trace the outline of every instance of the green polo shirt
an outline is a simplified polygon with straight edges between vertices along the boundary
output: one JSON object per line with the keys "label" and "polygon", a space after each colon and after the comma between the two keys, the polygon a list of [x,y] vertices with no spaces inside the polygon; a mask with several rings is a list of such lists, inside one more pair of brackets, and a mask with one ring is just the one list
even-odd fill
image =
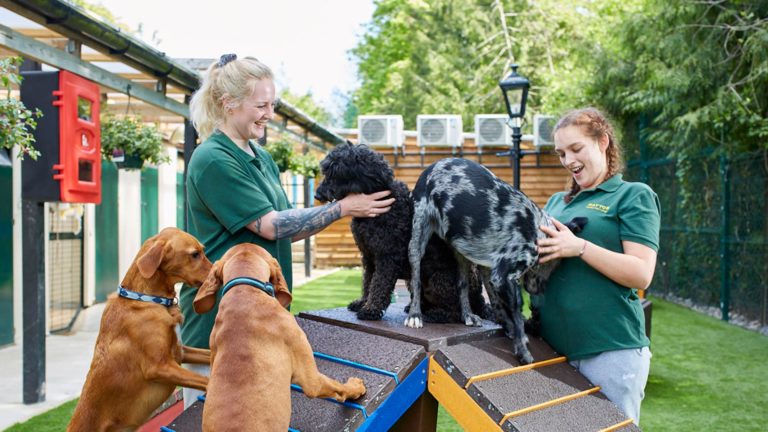
{"label": "green polo shirt", "polygon": [[[622,286],[610,280],[577,257],[563,259],[552,275],[544,294],[532,297],[532,303],[541,310],[542,336],[554,349],[572,360],[584,359],[606,351],[644,347],[650,344],[644,329],[644,316],[637,289]],[[578,216],[587,217],[589,221],[580,236],[598,246],[617,252],[623,252],[622,241],[632,241],[659,250],[660,208],[657,195],[646,184],[626,182],[617,174],[595,188],[582,191],[569,203],[564,202],[565,191],[551,197],[544,210],[562,223]]]}
{"label": "green polo shirt", "polygon": [[[231,247],[246,242],[260,245],[278,260],[289,287],[292,287],[292,272],[291,239],[273,241],[259,237],[245,226],[273,210],[278,211],[292,208],[280,183],[279,170],[269,154],[257,144],[249,143],[256,157],[244,152],[223,133],[217,131],[193,152],[187,172],[188,229],[205,247],[206,256],[214,263]],[[214,309],[200,316],[193,311],[193,300],[198,290],[184,285],[181,290],[180,302],[184,317],[182,332],[183,343],[192,347],[208,348],[210,335],[218,308],[218,298]]]}

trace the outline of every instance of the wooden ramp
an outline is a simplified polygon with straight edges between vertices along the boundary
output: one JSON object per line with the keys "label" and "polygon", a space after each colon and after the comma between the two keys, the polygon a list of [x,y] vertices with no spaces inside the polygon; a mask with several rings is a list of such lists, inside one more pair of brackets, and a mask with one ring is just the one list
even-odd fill
{"label": "wooden ramp", "polygon": [[548,432],[632,430],[640,430],[619,409],[599,392],[599,387],[594,386],[565,361],[565,357],[559,357],[542,340],[532,338],[529,345],[535,360],[533,364],[521,366],[510,351],[511,345],[506,338],[496,338],[491,340],[461,344],[438,350],[430,360],[428,390],[466,431],[544,431]]}
{"label": "wooden ramp", "polygon": [[[411,329],[403,325],[406,316],[403,302],[390,305],[384,318],[379,321],[362,321],[344,308],[301,313],[297,319],[315,351],[319,370],[341,382],[354,375],[364,379],[368,393],[358,400],[342,404],[327,400],[308,399],[295,389],[292,394],[291,431],[434,431],[436,427],[437,405],[441,403],[464,429],[471,432],[512,431],[632,431],[639,430],[623,413],[541,339],[532,338],[529,346],[536,363],[521,367],[510,350],[512,345],[499,326],[486,320],[482,327],[468,327],[461,324],[427,324],[421,329]],[[198,402],[162,430],[183,432],[200,430],[202,402]]]}
{"label": "wooden ramp", "polygon": [[[301,318],[296,319],[306,334],[313,348],[319,370],[326,375],[343,382],[352,376],[363,378],[368,392],[359,399],[341,404],[331,399],[311,399],[304,396],[299,386],[292,386],[291,402],[292,406],[291,430],[306,432],[347,431],[385,431],[391,428],[426,390],[428,360],[425,349],[418,345],[361,332],[347,328]],[[200,400],[160,430],[168,432],[193,432],[201,430],[202,414],[204,401]]]}

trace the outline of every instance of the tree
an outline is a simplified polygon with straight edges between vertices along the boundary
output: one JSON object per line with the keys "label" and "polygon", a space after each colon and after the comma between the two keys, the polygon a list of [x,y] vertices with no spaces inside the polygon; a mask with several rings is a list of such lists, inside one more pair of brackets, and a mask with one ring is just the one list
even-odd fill
{"label": "tree", "polygon": [[622,11],[633,8],[638,0],[623,1],[609,0],[578,0],[566,3],[554,0],[476,0],[472,1],[438,0],[427,2],[415,0],[379,0],[365,36],[351,52],[358,62],[358,71],[362,84],[354,95],[354,104],[362,114],[402,114],[407,128],[414,128],[417,114],[462,113],[465,125],[471,125],[475,114],[505,112],[497,82],[509,72],[508,63],[517,62],[521,71],[532,83],[528,113],[545,112],[554,113],[585,103],[585,90],[594,70],[594,54],[606,32],[604,28],[611,25]]}
{"label": "tree", "polygon": [[[614,42],[605,46],[598,56],[598,68],[589,93],[619,119],[625,130],[634,130],[641,118],[652,132],[647,137],[647,142],[661,154],[685,158],[707,151],[730,154],[768,148],[768,22],[768,2],[745,0],[730,1],[716,0],[647,0],[634,15],[626,17],[612,37]],[[629,144],[636,146],[637,139],[635,134],[624,137]]]}
{"label": "tree", "polygon": [[303,95],[298,95],[291,92],[289,88],[285,88],[280,91],[279,98],[284,100],[314,119],[318,123],[324,125],[328,125],[332,123],[332,116],[330,112],[314,101],[311,91],[308,92]]}

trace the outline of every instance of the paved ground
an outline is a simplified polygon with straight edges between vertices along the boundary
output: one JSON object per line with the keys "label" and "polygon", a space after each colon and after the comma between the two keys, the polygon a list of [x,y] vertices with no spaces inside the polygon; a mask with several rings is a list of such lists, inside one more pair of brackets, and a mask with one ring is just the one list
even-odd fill
{"label": "paved ground", "polygon": [[[34,416],[49,410],[65,402],[78,397],[88,371],[98,330],[100,318],[104,305],[98,304],[82,311],[75,326],[75,331],[69,335],[50,335],[46,341],[46,401],[29,405],[22,404],[22,353],[21,346],[12,346],[0,349],[0,430],[4,430],[18,422],[22,422]],[[314,268],[309,279],[305,277],[303,263],[294,264],[294,285],[298,286],[305,282],[334,272],[336,269],[319,270]]]}

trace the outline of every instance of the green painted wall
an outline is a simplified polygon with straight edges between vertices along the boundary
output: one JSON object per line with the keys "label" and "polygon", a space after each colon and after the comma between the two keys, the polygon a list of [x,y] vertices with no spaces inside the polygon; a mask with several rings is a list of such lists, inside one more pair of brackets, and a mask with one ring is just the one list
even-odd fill
{"label": "green painted wall", "polygon": [[3,164],[0,168],[0,346],[13,343],[14,330],[13,325],[14,318],[13,311],[13,230],[12,197],[12,166]]}
{"label": "green painted wall", "polygon": [[158,215],[158,173],[156,168],[144,168],[141,173],[141,200],[142,212],[141,219],[141,241],[142,243],[150,237],[157,235],[159,222]]}
{"label": "green painted wall", "polygon": [[96,249],[95,262],[95,274],[96,278],[95,297],[97,302],[104,302],[109,294],[114,293],[122,275],[118,274],[119,270],[118,251],[118,171],[113,162],[102,161],[102,202],[95,207],[95,245]]}

